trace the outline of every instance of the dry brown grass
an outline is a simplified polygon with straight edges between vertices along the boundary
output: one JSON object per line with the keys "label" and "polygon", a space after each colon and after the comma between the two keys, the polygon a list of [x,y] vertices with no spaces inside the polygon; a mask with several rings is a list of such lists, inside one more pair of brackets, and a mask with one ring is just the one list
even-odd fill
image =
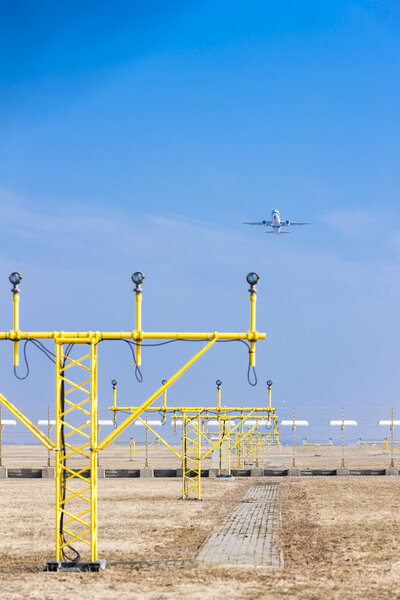
{"label": "dry brown grass", "polygon": [[[3,445],[3,464],[10,468],[39,468],[47,465],[47,451],[45,447],[40,445]],[[341,463],[342,451],[340,446],[329,447],[321,446],[321,456],[314,456],[314,446],[297,446],[295,449],[296,465],[303,469],[314,468],[333,469],[339,467]],[[350,446],[345,448],[344,454],[347,466],[351,468],[378,468],[382,469],[389,466],[390,454],[383,454],[380,447],[366,446]],[[134,461],[129,460],[128,446],[121,444],[117,446],[110,446],[100,453],[100,464],[108,469],[124,468],[133,469],[143,468],[145,460],[145,450],[143,446],[138,446]],[[154,468],[181,468],[181,461],[164,445],[156,446],[150,446],[148,450],[150,466]],[[292,448],[288,446],[283,446],[280,451],[274,447],[261,453],[259,458],[260,466],[265,467],[272,461],[280,461],[285,469],[292,465]],[[400,466],[400,447],[395,447],[394,458],[396,466]],[[71,460],[71,465],[75,467],[82,466],[86,463],[77,457]],[[210,459],[206,458],[202,463],[202,468],[206,469],[210,468]],[[175,451],[181,452],[181,445],[174,445]],[[54,453],[52,453],[51,460],[54,466]],[[235,468],[234,458],[231,467]],[[251,468],[249,464],[246,468]]]}
{"label": "dry brown grass", "polygon": [[46,574],[41,572],[44,563],[53,557],[54,535],[54,482],[42,480],[12,480],[0,481],[0,597],[49,600],[54,598],[109,600],[125,598],[156,600],[182,598],[201,599],[242,598],[248,600],[266,598],[339,599],[388,599],[399,598],[400,559],[399,506],[400,478],[358,478],[344,479],[282,480],[281,493],[283,523],[281,541],[285,555],[285,569],[275,572],[262,569],[200,569],[191,562],[199,546],[244,493],[251,481],[221,482],[204,480],[204,503],[177,501],[180,494],[180,480],[104,480],[100,482],[99,538],[100,556],[107,558],[110,567],[100,574]]}

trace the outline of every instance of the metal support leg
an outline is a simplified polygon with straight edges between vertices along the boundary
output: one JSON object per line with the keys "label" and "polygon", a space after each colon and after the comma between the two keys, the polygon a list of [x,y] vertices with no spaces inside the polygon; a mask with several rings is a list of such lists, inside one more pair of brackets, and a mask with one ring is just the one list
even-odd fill
{"label": "metal support leg", "polygon": [[[83,345],[78,342],[66,345],[56,342],[56,525],[57,529],[56,546],[56,560],[47,564],[46,571],[95,571],[104,568],[105,561],[97,561],[97,443],[98,439],[97,376],[97,338],[88,345]],[[74,352],[76,348],[81,352],[79,358],[73,358]]]}

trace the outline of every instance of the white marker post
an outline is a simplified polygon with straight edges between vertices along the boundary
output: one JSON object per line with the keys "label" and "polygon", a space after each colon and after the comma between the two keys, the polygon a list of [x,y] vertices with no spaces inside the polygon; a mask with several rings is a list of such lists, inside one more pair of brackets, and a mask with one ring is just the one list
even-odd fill
{"label": "white marker post", "polygon": [[[342,409],[342,419],[340,420],[331,420],[330,422],[330,426],[339,426],[341,427],[342,437],[342,452],[341,469],[346,469],[344,470],[348,471],[345,466],[344,453],[344,436],[345,426],[358,426],[357,421],[353,420],[345,420],[344,417],[344,406]],[[341,474],[349,474],[344,472]]]}
{"label": "white marker post", "polygon": [[282,425],[280,426],[292,426],[292,447],[293,453],[292,464],[292,468],[296,468],[295,461],[295,434],[296,426],[308,426],[309,422],[306,420],[296,420],[295,417],[295,409],[293,406],[293,416],[292,420],[282,420],[280,424]]}

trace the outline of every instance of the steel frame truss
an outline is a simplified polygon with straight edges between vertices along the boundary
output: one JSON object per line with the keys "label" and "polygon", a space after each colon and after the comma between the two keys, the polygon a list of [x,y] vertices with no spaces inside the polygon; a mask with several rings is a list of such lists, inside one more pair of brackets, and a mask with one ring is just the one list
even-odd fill
{"label": "steel frame truss", "polygon": [[[90,561],[97,561],[97,449],[98,424],[97,401],[97,342],[93,341],[88,345],[79,345],[74,341],[71,346],[56,342],[56,518],[57,526],[56,551],[56,561],[70,560],[71,550],[74,557],[81,556],[73,545],[79,541],[90,549]],[[77,347],[81,350],[78,358],[71,357],[69,352]],[[73,462],[79,458],[79,468],[74,468]]]}
{"label": "steel frame truss", "polygon": [[199,411],[198,414],[183,414],[182,458],[182,500],[201,500],[201,414]]}

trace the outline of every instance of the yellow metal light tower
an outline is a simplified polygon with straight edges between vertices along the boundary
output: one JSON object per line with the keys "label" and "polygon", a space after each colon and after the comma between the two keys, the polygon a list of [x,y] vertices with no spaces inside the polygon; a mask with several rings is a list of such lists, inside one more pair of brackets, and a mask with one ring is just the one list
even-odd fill
{"label": "yellow metal light tower", "polygon": [[[256,332],[256,285],[260,277],[255,273],[249,273],[246,279],[250,286],[250,331],[243,333],[197,332],[186,333],[174,332],[146,332],[142,330],[142,284],[145,276],[138,271],[131,276],[135,285],[136,315],[136,327],[133,331],[107,332],[90,331],[84,332],[27,332],[19,330],[19,284],[23,277],[16,271],[9,276],[12,286],[14,312],[13,329],[8,332],[0,332],[0,340],[8,340],[13,343],[14,369],[19,365],[19,342],[41,344],[43,340],[52,340],[55,345],[54,359],[56,370],[56,439],[55,444],[9,401],[0,394],[0,403],[8,410],[42,443],[56,453],[56,547],[55,560],[47,563],[47,570],[53,571],[90,570],[97,571],[105,567],[105,561],[98,560],[97,533],[97,454],[112,443],[159,397],[218,341],[245,341],[249,343],[249,367],[255,367],[255,345],[257,341],[266,339],[266,334]],[[206,342],[203,348],[156,390],[117,427],[99,443],[98,438],[98,407],[97,390],[98,346],[101,341],[127,341],[136,351],[135,359],[137,374],[141,363],[141,344],[146,340],[185,340]],[[70,460],[80,458],[81,465],[77,470],[70,467]]]}

